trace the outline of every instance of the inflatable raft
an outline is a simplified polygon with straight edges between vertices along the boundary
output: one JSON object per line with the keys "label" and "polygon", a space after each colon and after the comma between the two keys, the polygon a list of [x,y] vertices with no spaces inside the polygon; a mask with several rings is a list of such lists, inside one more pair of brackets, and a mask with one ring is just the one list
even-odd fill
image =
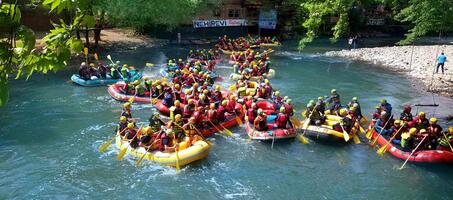
{"label": "inflatable raft", "polygon": [[116,136],[116,145],[118,149],[128,148],[127,151],[128,154],[139,158],[143,157],[144,154],[146,154],[144,158],[145,159],[164,165],[169,166],[176,167],[176,163],[179,162],[179,165],[182,166],[189,164],[195,161],[200,160],[208,156],[210,151],[211,147],[207,142],[201,140],[196,142],[190,146],[185,148],[183,147],[187,146],[187,137],[184,142],[179,143],[180,149],[177,156],[175,152],[167,153],[159,151],[155,151],[147,153],[145,147],[139,147],[135,149],[131,147],[129,141],[122,140],[120,136]]}
{"label": "inflatable raft", "polygon": [[272,123],[268,123],[268,126],[269,130],[265,131],[258,131],[252,127],[254,125],[250,123],[246,123],[246,131],[249,137],[253,140],[259,140],[263,141],[270,140],[279,140],[295,138],[296,136],[296,129],[292,128],[284,129],[276,128],[272,127],[275,125]]}
{"label": "inflatable raft", "polygon": [[[237,73],[233,73],[229,75],[231,80],[236,80],[234,81],[241,79],[242,77],[242,75]],[[271,69],[269,71],[264,78],[270,79],[274,77],[275,77],[275,70]],[[258,80],[262,78],[262,76],[254,76],[250,77],[250,80],[254,80],[254,81]]]}
{"label": "inflatable raft", "polygon": [[237,116],[241,121],[243,117],[243,113],[239,113],[241,114],[238,116],[234,115],[236,114],[227,113],[226,120],[220,123],[221,125],[221,126],[217,124],[216,127],[211,126],[208,128],[207,128],[200,130],[200,131],[204,137],[209,137],[213,135],[215,133],[220,131],[218,129],[222,130],[224,126],[224,128],[230,128],[235,126],[239,124],[238,123]]}
{"label": "inflatable raft", "polygon": [[[173,78],[174,76],[174,72],[170,70],[167,69],[167,68],[163,68],[159,71],[161,75],[161,76],[169,78]],[[220,77],[219,75],[212,71],[208,73],[211,77],[213,79],[219,79]]]}
{"label": "inflatable raft", "polygon": [[[435,150],[422,150],[414,152],[410,157],[411,152],[407,152],[400,149],[395,146],[391,143],[388,143],[387,139],[381,135],[379,135],[373,128],[372,137],[372,142],[377,138],[377,144],[382,147],[387,144],[388,152],[394,156],[400,159],[405,160],[409,159],[408,161],[414,162],[427,163],[448,163],[453,164],[453,152],[449,151]],[[372,127],[371,123],[368,130]]]}
{"label": "inflatable raft", "polygon": [[[71,81],[79,85],[87,87],[93,87],[107,85],[117,83],[118,81],[122,81],[124,80],[120,78],[118,79],[113,79],[109,78],[105,79],[97,79],[87,80],[83,79],[77,74],[73,74],[71,77]],[[128,79],[129,82],[142,78],[142,74],[140,72],[136,73],[134,71],[134,73],[133,77]]]}
{"label": "inflatable raft", "polygon": [[129,101],[129,99],[134,98],[134,102],[143,103],[151,103],[151,98],[149,97],[139,97],[137,96],[124,94],[122,93],[120,88],[125,84],[121,83],[115,83],[117,84],[110,85],[108,88],[108,92],[110,95],[110,96],[119,101]]}

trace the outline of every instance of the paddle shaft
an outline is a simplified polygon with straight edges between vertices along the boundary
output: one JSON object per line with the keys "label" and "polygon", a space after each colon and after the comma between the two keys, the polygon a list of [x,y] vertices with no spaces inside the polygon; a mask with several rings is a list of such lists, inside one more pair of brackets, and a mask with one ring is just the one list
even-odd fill
{"label": "paddle shaft", "polygon": [[449,140],[446,135],[445,133],[442,133],[448,144],[452,152],[453,152],[453,148],[449,141]]}
{"label": "paddle shaft", "polygon": [[[387,121],[381,129],[381,130],[378,135],[381,135],[383,131],[392,117],[394,116],[392,114]],[[378,138],[379,137],[376,137],[371,144],[373,144],[371,145],[375,144]],[[373,129],[375,128],[377,124],[376,123]]]}
{"label": "paddle shaft", "polygon": [[403,123],[403,124],[397,131],[396,133],[395,131],[395,133],[383,147],[384,148],[386,148],[386,145],[387,147],[398,134],[402,129],[404,127],[405,123]]}
{"label": "paddle shaft", "polygon": [[399,168],[400,170],[403,169],[406,164],[415,152],[427,137],[429,135],[425,135],[424,137],[416,147],[416,148],[412,150],[411,154],[409,156],[405,161],[401,167]]}

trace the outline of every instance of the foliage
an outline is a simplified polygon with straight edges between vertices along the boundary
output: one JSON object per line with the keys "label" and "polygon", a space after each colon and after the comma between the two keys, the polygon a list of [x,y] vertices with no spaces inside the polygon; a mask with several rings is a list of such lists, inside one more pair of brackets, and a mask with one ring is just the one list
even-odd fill
{"label": "foliage", "polygon": [[451,14],[453,11],[453,0],[410,0],[409,6],[401,10],[401,12],[395,17],[403,22],[411,22],[415,26],[410,30],[405,39],[399,42],[399,44],[408,44],[412,42],[417,38],[421,36],[425,35],[430,32],[438,32],[440,33],[453,30],[453,15]]}

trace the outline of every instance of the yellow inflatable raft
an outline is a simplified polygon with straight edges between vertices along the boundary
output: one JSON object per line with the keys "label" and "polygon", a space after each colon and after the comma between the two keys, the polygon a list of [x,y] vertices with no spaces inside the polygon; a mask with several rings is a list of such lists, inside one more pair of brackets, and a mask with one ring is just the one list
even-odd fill
{"label": "yellow inflatable raft", "polygon": [[[168,153],[159,151],[148,152],[144,158],[161,164],[169,166],[176,167],[177,157],[179,160],[179,165],[182,166],[189,164],[195,161],[200,160],[204,158],[209,154],[211,147],[207,142],[201,140],[197,141],[191,146],[187,147],[188,138],[186,137],[184,141],[179,143],[180,149],[177,156],[175,152]],[[122,140],[120,136],[116,136],[116,145],[119,149],[128,148],[127,153],[133,156],[140,158],[146,153],[146,149],[143,147],[139,147],[135,149],[130,146],[128,141]]]}
{"label": "yellow inflatable raft", "polygon": [[[275,73],[276,73],[274,69],[269,69],[269,71],[264,78],[270,79],[274,77],[275,77]],[[231,74],[230,75],[230,79],[233,80],[239,80],[243,77],[242,76],[241,74],[233,73]],[[257,80],[261,79],[261,76],[253,76],[249,78],[251,79],[250,80],[256,81]]]}

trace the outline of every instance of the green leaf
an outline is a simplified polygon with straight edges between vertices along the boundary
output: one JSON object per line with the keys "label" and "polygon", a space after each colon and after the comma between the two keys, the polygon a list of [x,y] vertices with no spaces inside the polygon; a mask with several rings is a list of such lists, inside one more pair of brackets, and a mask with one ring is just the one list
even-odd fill
{"label": "green leaf", "polygon": [[89,27],[90,28],[94,27],[95,23],[96,23],[95,18],[95,17],[91,15],[88,15],[83,18],[83,23],[84,25]]}
{"label": "green leaf", "polygon": [[67,42],[70,47],[73,51],[78,53],[82,51],[84,46],[82,41],[78,39],[74,38],[72,38],[67,41],[69,42]]}
{"label": "green leaf", "polygon": [[8,77],[6,73],[4,72],[0,72],[0,107],[5,106],[9,98],[9,92],[8,81]]}

